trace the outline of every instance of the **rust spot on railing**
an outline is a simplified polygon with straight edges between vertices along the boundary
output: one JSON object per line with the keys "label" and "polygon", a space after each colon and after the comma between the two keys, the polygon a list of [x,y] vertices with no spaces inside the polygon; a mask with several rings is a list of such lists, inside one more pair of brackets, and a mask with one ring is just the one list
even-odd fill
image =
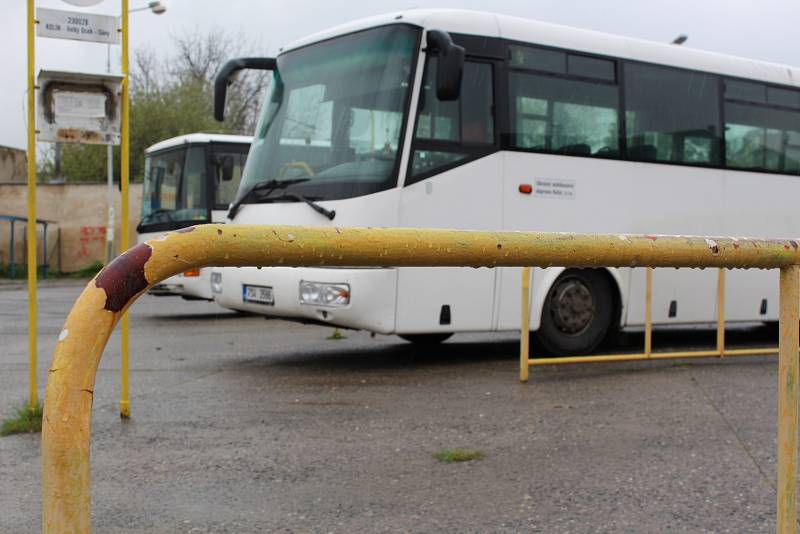
{"label": "rust spot on railing", "polygon": [[152,253],[151,247],[144,242],[130,249],[105,267],[97,276],[95,280],[95,285],[106,292],[105,309],[114,312],[120,312],[134,296],[147,287],[148,283],[145,277],[144,266]]}

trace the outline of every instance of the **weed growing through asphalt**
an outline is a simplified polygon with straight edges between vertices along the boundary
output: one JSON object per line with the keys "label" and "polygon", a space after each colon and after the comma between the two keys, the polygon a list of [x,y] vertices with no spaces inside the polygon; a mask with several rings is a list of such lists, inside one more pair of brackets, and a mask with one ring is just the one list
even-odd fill
{"label": "weed growing through asphalt", "polygon": [[337,340],[348,339],[341,332],[338,328],[334,328],[333,332],[331,334],[327,339],[330,340]]}
{"label": "weed growing through asphalt", "polygon": [[43,403],[38,403],[31,411],[27,402],[23,402],[22,406],[16,409],[16,413],[14,417],[3,422],[0,428],[0,436],[4,436],[22,433],[41,433],[43,410]]}
{"label": "weed growing through asphalt", "polygon": [[455,448],[457,449],[444,449],[433,454],[434,458],[442,462],[448,463],[457,462],[464,462],[475,461],[483,459],[485,456],[482,452],[465,449]]}

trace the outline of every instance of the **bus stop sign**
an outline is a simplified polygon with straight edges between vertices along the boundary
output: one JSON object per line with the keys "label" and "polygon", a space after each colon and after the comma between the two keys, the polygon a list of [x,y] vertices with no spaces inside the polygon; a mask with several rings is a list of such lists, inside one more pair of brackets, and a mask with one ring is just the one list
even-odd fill
{"label": "bus stop sign", "polygon": [[120,141],[120,131],[121,115],[120,110],[121,76],[49,71],[40,71],[37,81],[40,91],[40,101],[37,107],[37,141],[111,145],[118,145]]}

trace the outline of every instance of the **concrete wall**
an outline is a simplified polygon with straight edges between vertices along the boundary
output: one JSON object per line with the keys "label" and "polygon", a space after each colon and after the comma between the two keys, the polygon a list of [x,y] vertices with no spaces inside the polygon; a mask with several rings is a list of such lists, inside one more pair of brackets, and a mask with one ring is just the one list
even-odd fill
{"label": "concrete wall", "polygon": [[[61,252],[61,263],[60,268],[62,272],[73,272],[88,266],[97,261],[104,261],[106,242],[105,229],[107,218],[107,193],[106,184],[90,183],[72,183],[68,184],[37,184],[37,219],[59,222],[48,227],[48,256],[50,267],[58,269],[58,248]],[[27,217],[27,188],[25,184],[0,183],[0,214]],[[138,222],[141,204],[142,184],[130,184],[130,243],[135,244],[135,227]],[[10,226],[8,222],[0,221],[0,264],[8,264],[10,255]],[[15,223],[15,263],[25,263],[24,223]],[[120,192],[114,187],[114,202],[117,219],[116,224],[115,244],[119,242],[120,214]],[[39,263],[43,264],[43,243],[41,226],[39,226]],[[61,241],[59,246],[58,231],[61,227]]]}
{"label": "concrete wall", "polygon": [[27,164],[26,154],[24,150],[15,149],[10,147],[0,146],[0,182],[26,182]]}

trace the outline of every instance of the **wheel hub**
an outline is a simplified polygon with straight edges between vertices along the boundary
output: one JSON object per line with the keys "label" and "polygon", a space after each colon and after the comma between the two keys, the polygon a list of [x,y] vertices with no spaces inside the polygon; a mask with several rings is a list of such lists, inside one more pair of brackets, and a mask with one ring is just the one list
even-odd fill
{"label": "wheel hub", "polygon": [[588,328],[594,316],[594,304],[591,292],[582,280],[572,278],[561,281],[555,289],[552,301],[551,312],[554,322],[558,329],[565,333],[575,335],[580,334]]}

